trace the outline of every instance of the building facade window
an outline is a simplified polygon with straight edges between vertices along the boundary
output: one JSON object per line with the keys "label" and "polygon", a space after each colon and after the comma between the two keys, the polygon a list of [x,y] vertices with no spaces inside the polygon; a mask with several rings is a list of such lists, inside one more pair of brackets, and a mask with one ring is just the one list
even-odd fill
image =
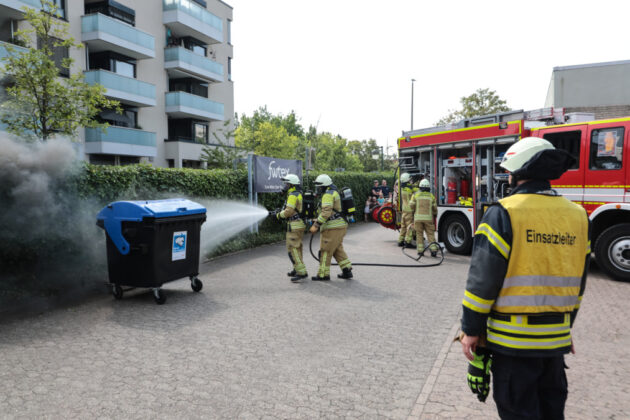
{"label": "building facade window", "polygon": [[182,78],[178,79],[169,79],[169,92],[175,92],[179,91],[188,93],[207,98],[208,96],[208,83],[192,78]]}
{"label": "building facade window", "polygon": [[[69,58],[69,49],[66,47],[55,46],[54,43],[60,41],[51,37],[49,47],[53,54],[51,57],[59,71],[59,75],[63,77],[70,77],[70,69],[63,66],[64,60]],[[43,42],[39,37],[37,40],[37,48],[40,49],[43,47]]]}
{"label": "building facade window", "polygon": [[110,71],[131,78],[136,78],[136,60],[113,52],[105,51],[106,52],[91,53],[89,56],[89,69],[92,70],[101,69]]}
{"label": "building facade window", "polygon": [[227,43],[231,45],[231,24],[232,22],[229,18],[227,21],[227,28],[226,26],[227,34]]}
{"label": "building facade window", "polygon": [[227,72],[228,80],[231,81],[232,81],[232,58],[230,57],[228,57],[228,61],[227,64],[228,64],[227,68]]}
{"label": "building facade window", "polygon": [[85,4],[85,14],[101,13],[102,14],[116,19],[126,23],[132,26],[135,26],[135,11],[113,0],[104,0],[98,2]]}
{"label": "building facade window", "polygon": [[168,128],[169,136],[168,140],[173,141],[180,141],[203,144],[208,144],[208,139],[209,127],[207,122],[191,119],[182,118],[184,119],[168,119]]}

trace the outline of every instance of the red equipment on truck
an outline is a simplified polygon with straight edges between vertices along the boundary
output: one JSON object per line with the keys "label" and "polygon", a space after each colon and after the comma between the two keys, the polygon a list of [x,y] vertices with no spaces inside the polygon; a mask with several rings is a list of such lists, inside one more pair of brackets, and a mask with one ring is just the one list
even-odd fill
{"label": "red equipment on truck", "polygon": [[527,111],[519,110],[466,119],[453,124],[404,132],[398,141],[400,173],[422,174],[431,181],[433,191],[438,201],[437,227],[439,240],[453,253],[465,254],[470,252],[474,233],[485,210],[509,193],[508,174],[498,165],[510,145],[524,137],[535,136],[548,140],[557,148],[566,150],[576,158],[577,163],[558,179],[551,182],[553,188],[566,197],[582,205],[587,211],[592,223],[592,247],[599,267],[616,279],[630,282],[630,168],[630,117],[594,121],[592,114],[565,114],[563,109],[546,108],[541,110]]}

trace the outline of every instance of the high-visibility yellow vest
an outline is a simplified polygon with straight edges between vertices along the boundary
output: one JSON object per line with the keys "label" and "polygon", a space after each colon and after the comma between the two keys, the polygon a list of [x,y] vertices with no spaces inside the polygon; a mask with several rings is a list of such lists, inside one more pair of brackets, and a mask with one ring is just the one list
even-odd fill
{"label": "high-visibility yellow vest", "polygon": [[[536,350],[549,350],[565,348],[571,346],[570,313],[580,305],[579,296],[586,254],[591,252],[588,237],[588,219],[583,208],[563,197],[538,194],[516,194],[498,201],[509,213],[513,238],[510,246],[488,226],[480,225],[477,233],[483,233],[508,260],[507,273],[496,301],[478,302],[487,305],[490,313],[488,320],[488,341],[494,345],[513,349]],[[554,323],[541,323],[539,314],[558,314]]]}
{"label": "high-visibility yellow vest", "polygon": [[413,193],[412,189],[408,187],[403,187],[401,191],[402,207],[402,212],[407,212],[411,214],[412,210],[409,203],[411,199],[411,197]]}
{"label": "high-visibility yellow vest", "polygon": [[305,229],[305,223],[300,217],[303,206],[303,200],[301,192],[294,187],[288,190],[288,196],[283,209],[281,213],[281,217],[287,219],[287,227],[288,231],[294,231],[302,229]]}
{"label": "high-visibility yellow vest", "polygon": [[431,192],[425,191],[419,191],[414,193],[411,199],[416,202],[415,203],[414,221],[433,221],[434,216],[437,212],[436,207],[436,202],[435,198]]}
{"label": "high-visibility yellow vest", "polygon": [[328,188],[322,197],[320,211],[317,221],[321,226],[320,230],[323,231],[327,229],[331,229],[340,228],[346,226],[347,224],[346,220],[342,217],[341,197],[337,190],[332,188]]}

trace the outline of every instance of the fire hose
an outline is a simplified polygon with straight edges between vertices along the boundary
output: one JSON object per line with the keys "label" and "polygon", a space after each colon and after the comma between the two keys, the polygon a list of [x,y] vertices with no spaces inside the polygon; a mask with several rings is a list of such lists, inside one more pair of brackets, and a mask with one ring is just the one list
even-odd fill
{"label": "fire hose", "polygon": [[[435,263],[428,264],[424,264],[419,262],[422,257],[422,254],[416,258],[410,255],[405,252],[405,248],[402,248],[402,253],[409,258],[417,262],[416,264],[394,264],[372,263],[352,263],[352,266],[368,266],[391,267],[409,268],[430,267],[437,266],[441,265],[444,259],[444,253],[442,247],[436,242],[431,242],[424,248],[423,253],[427,251],[433,244],[437,245],[440,255],[439,260]],[[313,253],[312,245],[315,234],[311,234],[309,245],[309,250],[312,256],[315,260],[319,262],[321,260]],[[331,263],[331,265],[338,266],[338,263]]]}

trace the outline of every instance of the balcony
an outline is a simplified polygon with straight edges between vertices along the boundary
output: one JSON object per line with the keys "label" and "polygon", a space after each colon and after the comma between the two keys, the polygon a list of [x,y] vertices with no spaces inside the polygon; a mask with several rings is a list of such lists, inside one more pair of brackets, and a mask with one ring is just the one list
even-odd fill
{"label": "balcony", "polygon": [[97,52],[107,50],[112,51],[137,59],[155,58],[155,46],[154,37],[127,24],[117,19],[98,13],[82,16],[82,41],[88,44],[90,52]]}
{"label": "balcony", "polygon": [[165,112],[170,116],[176,118],[194,118],[209,121],[224,121],[224,104],[212,101],[206,98],[184,92],[168,92],[165,94],[166,100],[166,107]]}
{"label": "balcony", "polygon": [[155,157],[157,153],[156,142],[156,133],[128,128],[113,126],[109,126],[104,133],[100,128],[85,128],[85,152],[91,154],[106,154],[148,157],[150,156]]}
{"label": "balcony", "polygon": [[208,81],[219,82],[224,82],[222,65],[208,58],[197,54],[185,48],[179,47],[165,49],[165,67],[168,71],[170,76],[174,78],[193,77]]}
{"label": "balcony", "polygon": [[9,43],[7,43],[0,41],[0,68],[1,70],[4,66],[2,59],[10,54],[6,47],[6,46],[13,47],[16,53],[17,52],[23,52],[27,51],[27,48],[20,47]]}
{"label": "balcony", "polygon": [[17,19],[23,19],[23,8],[26,7],[34,8],[39,10],[41,6],[40,0],[0,0],[0,15],[2,18]]}
{"label": "balcony", "polygon": [[85,72],[85,81],[90,84],[100,84],[106,88],[105,96],[114,99],[126,104],[140,107],[156,105],[156,96],[155,85],[140,81],[136,79],[123,76],[117,74],[106,70],[93,70]]}
{"label": "balcony", "polygon": [[221,19],[191,0],[163,0],[163,23],[172,29],[178,37],[191,36],[200,40],[208,44],[223,43],[223,23]]}

